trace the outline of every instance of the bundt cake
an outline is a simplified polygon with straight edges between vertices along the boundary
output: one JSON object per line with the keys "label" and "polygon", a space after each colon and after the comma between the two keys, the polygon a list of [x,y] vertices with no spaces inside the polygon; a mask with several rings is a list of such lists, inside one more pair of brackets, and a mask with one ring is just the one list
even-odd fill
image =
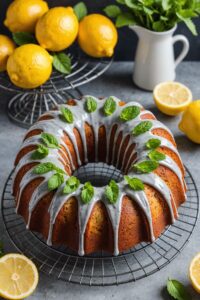
{"label": "bundt cake", "polygon": [[[162,233],[166,226],[173,223],[178,216],[177,208],[186,200],[186,187],[184,179],[184,168],[173,137],[168,128],[158,121],[152,113],[144,109],[139,103],[133,102],[125,103],[113,96],[103,99],[98,99],[92,96],[85,96],[80,100],[68,100],[66,105],[61,105],[55,110],[46,112],[30,129],[26,135],[15,161],[15,170],[13,182],[13,194],[16,200],[16,210],[24,219],[29,229],[41,233],[49,245],[65,245],[81,255],[104,251],[117,255],[143,241],[152,242]],[[94,187],[91,182],[82,183],[73,173],[80,167],[92,162],[102,162],[115,167],[123,173],[123,179],[120,183],[112,180],[104,187]]]}

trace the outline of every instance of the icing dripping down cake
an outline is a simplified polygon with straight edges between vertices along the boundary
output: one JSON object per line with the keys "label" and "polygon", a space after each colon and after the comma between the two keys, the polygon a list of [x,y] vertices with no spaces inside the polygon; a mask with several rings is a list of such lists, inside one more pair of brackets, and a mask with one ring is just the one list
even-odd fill
{"label": "icing dripping down cake", "polygon": [[[184,179],[184,168],[173,137],[169,129],[155,118],[151,112],[146,110],[137,102],[131,102],[125,103],[113,96],[103,99],[99,99],[92,96],[86,96],[79,100],[68,100],[67,104],[59,106],[56,110],[46,112],[30,129],[24,139],[15,161],[15,171],[13,183],[13,194],[16,200],[16,210],[18,214],[22,215],[29,229],[41,233],[49,245],[65,245],[81,255],[104,251],[117,255],[143,241],[153,242],[162,233],[166,226],[173,223],[178,216],[177,208],[186,200],[186,187]],[[83,183],[74,175],[74,171],[90,162],[102,162],[115,167],[123,173],[123,180],[119,182],[112,180],[105,186],[101,187],[92,186],[92,182]]]}

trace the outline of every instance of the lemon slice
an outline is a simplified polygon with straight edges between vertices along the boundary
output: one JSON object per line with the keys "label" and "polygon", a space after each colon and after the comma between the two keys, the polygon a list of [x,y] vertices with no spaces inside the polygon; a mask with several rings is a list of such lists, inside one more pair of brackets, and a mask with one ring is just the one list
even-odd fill
{"label": "lemon slice", "polygon": [[189,271],[189,277],[192,284],[192,285],[197,292],[200,293],[200,253],[198,253],[193,259],[190,264]]}
{"label": "lemon slice", "polygon": [[22,255],[18,254],[10,254],[3,256],[0,260],[0,296],[6,299],[23,299],[31,295],[34,291],[37,286],[39,278],[37,269],[33,262],[26,257]]}
{"label": "lemon slice", "polygon": [[168,115],[173,116],[177,115],[186,109],[189,104],[191,103],[192,99],[192,92],[184,85],[178,82],[164,82],[159,84],[155,87],[155,88],[153,92],[154,100],[156,105],[160,111]]}

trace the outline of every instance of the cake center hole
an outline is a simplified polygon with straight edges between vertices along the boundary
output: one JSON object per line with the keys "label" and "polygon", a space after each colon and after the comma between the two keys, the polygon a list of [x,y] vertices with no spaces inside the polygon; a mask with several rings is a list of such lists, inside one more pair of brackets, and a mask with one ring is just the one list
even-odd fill
{"label": "cake center hole", "polygon": [[73,176],[76,176],[80,181],[83,184],[89,180],[94,187],[99,187],[106,186],[112,179],[116,181],[117,182],[119,182],[123,180],[123,176],[122,172],[113,166],[105,163],[88,163],[88,164],[79,168],[74,172]]}

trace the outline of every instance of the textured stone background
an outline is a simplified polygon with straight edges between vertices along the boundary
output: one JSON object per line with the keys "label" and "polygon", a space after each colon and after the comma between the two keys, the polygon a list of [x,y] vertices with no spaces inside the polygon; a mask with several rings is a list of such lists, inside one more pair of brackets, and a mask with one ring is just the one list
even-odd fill
{"label": "textured stone background", "polygon": [[[134,55],[137,41],[137,37],[133,32],[126,28],[127,29],[119,29],[119,41],[116,52],[116,57],[115,55],[116,60],[133,60]],[[186,60],[200,60],[200,38],[192,36],[192,35],[187,29],[184,24],[180,24],[177,32],[185,35],[189,38],[190,42],[191,48]],[[88,7],[90,12],[94,12],[101,11],[104,6],[115,1],[101,0],[88,0],[84,1]],[[6,32],[6,30],[2,23],[5,16],[6,7],[13,1],[11,0],[0,0],[0,33]],[[80,1],[76,0],[47,0],[50,6],[66,5],[72,5]],[[200,22],[199,17],[195,22],[197,25],[200,34]],[[180,45],[176,45],[176,53],[180,51]]]}

